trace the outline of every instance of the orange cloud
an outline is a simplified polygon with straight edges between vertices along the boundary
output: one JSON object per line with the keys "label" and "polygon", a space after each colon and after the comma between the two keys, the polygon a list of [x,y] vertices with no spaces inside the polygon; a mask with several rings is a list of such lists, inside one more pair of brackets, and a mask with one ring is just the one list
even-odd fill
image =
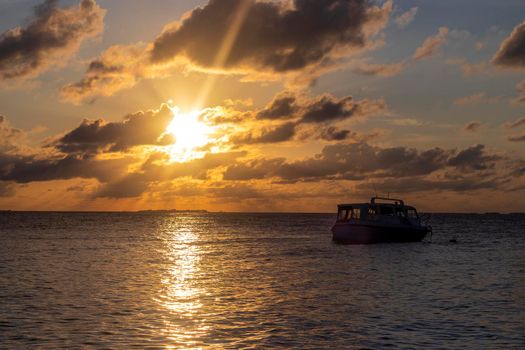
{"label": "orange cloud", "polygon": [[421,46],[417,48],[413,55],[413,59],[418,60],[425,59],[435,54],[440,47],[445,43],[449,30],[447,27],[440,27],[437,34],[434,36],[429,37],[425,39]]}

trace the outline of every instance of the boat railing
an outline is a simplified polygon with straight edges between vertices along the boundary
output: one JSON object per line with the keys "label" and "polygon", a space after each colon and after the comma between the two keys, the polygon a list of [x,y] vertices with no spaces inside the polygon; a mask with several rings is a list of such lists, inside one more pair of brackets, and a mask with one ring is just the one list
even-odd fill
{"label": "boat railing", "polygon": [[375,196],[376,197],[372,197],[370,201],[371,201],[372,204],[376,204],[376,200],[380,200],[391,201],[396,205],[404,206],[404,201],[400,199],[390,198],[385,197],[381,197]]}

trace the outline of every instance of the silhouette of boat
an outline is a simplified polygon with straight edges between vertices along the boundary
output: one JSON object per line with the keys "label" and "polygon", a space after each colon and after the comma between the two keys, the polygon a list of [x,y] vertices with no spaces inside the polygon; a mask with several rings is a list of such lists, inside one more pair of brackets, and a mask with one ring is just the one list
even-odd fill
{"label": "silhouette of boat", "polygon": [[333,238],[335,242],[347,244],[367,244],[387,242],[415,242],[422,241],[427,234],[432,232],[431,226],[426,225],[422,225],[420,216],[414,207],[406,205],[403,200],[380,197],[375,196],[371,198],[370,203],[339,204],[337,220],[332,228]]}

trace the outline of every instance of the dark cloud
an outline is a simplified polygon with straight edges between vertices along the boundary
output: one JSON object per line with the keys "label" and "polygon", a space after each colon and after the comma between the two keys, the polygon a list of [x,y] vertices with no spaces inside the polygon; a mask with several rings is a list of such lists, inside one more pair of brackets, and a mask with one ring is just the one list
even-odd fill
{"label": "dark cloud", "polygon": [[381,100],[371,101],[367,99],[356,101],[350,96],[345,97],[338,99],[330,95],[324,95],[309,102],[303,109],[300,121],[302,123],[322,123],[331,122],[348,118],[354,116],[363,116],[372,114],[382,110],[386,109],[386,104]]}
{"label": "dark cloud", "polygon": [[474,121],[467,123],[463,128],[464,131],[474,133],[480,130],[480,129],[483,125],[483,123],[477,121]]}
{"label": "dark cloud", "polygon": [[366,177],[376,178],[387,177],[401,178],[405,177],[426,176],[441,170],[456,169],[466,173],[492,169],[497,161],[503,157],[487,153],[483,145],[476,145],[460,151],[448,150],[436,148],[421,151],[412,148],[400,147],[383,148],[372,146],[364,142],[357,143],[328,145],[324,147],[321,153],[313,157],[291,162],[286,162],[281,159],[260,160],[239,164],[231,165],[225,172],[224,180],[244,180],[276,177],[285,182],[328,180],[333,179],[346,179],[357,180]]}
{"label": "dark cloud", "polygon": [[461,151],[453,157],[449,159],[448,164],[449,165],[465,170],[484,170],[489,169],[494,167],[494,162],[501,159],[501,157],[496,155],[490,155],[485,152],[485,145],[478,144]]}
{"label": "dark cloud", "polygon": [[32,155],[18,155],[0,154],[0,181],[11,181],[19,183],[26,183],[40,181],[60,180],[76,178],[94,178],[102,182],[107,182],[124,175],[126,171],[130,161],[126,159],[99,160],[88,157],[68,156],[63,158],[53,159],[42,159]]}
{"label": "dark cloud", "polygon": [[384,193],[390,193],[394,192],[399,193],[420,192],[439,191],[451,191],[458,192],[473,191],[483,189],[495,189],[502,183],[494,179],[483,179],[474,175],[469,177],[461,177],[454,179],[430,179],[423,177],[399,178],[390,178],[387,180],[382,180],[376,179],[372,182],[363,182],[357,186],[358,189],[367,193],[372,193],[376,191]]}
{"label": "dark cloud", "polygon": [[499,49],[492,59],[492,63],[501,67],[514,68],[525,68],[525,21],[515,27],[512,32],[501,44]]}
{"label": "dark cloud", "polygon": [[353,133],[349,130],[344,129],[340,129],[336,127],[331,126],[327,128],[322,130],[321,133],[320,138],[327,141],[341,141],[347,139],[348,137],[353,135]]}
{"label": "dark cloud", "polygon": [[275,171],[277,169],[285,162],[285,158],[277,158],[275,159],[262,159],[252,160],[245,163],[236,164],[229,166],[223,174],[223,178],[226,180],[239,180],[262,179],[266,177],[270,177]]}
{"label": "dark cloud", "polygon": [[103,30],[103,19],[106,12],[98,6],[94,0],[82,0],[78,7],[58,8],[56,0],[47,0],[35,8],[35,15],[24,29],[19,27],[6,31],[0,35],[0,78],[5,79],[20,77],[34,76],[55,64],[64,63],[71,55],[77,51],[82,41],[98,34]]}
{"label": "dark cloud", "polygon": [[234,136],[229,140],[236,145],[247,144],[270,143],[275,143],[287,141],[292,140],[295,134],[296,130],[296,123],[292,122],[288,122],[280,125],[276,127],[264,128],[257,134],[249,133],[245,135]]}
{"label": "dark cloud", "polygon": [[[234,68],[265,69],[277,72],[283,72],[302,69],[308,66],[317,65],[332,58],[336,50],[347,49],[360,50],[366,45],[368,27],[384,26],[390,13],[391,3],[383,9],[370,7],[369,2],[364,0],[295,0],[292,7],[286,2],[275,2],[240,0],[223,1],[219,0],[212,0],[205,6],[194,10],[180,23],[168,27],[154,42],[152,56],[153,62],[166,62],[178,56],[183,56],[194,64],[202,67],[215,68]],[[222,62],[218,62],[216,58],[239,12],[245,11],[235,39],[230,51]]]}
{"label": "dark cloud", "polygon": [[163,104],[159,110],[151,110],[127,115],[122,122],[106,122],[102,120],[84,120],[82,124],[57,140],[53,141],[50,145],[65,153],[96,153],[104,151],[124,151],[131,147],[141,145],[161,145],[173,143],[173,138],[168,135],[163,135],[167,127],[173,118],[173,113],[167,104]]}
{"label": "dark cloud", "polygon": [[100,96],[109,96],[120,90],[135,85],[140,79],[166,76],[174,65],[182,65],[188,70],[206,71],[239,74],[255,79],[284,79],[300,84],[309,84],[322,74],[340,66],[342,59],[354,53],[373,46],[373,38],[387,23],[392,7],[392,0],[386,1],[382,7],[373,6],[373,2],[365,0],[297,0],[293,1],[211,0],[208,4],[197,8],[185,15],[180,21],[169,24],[153,43],[111,47],[89,66],[81,81],[64,87],[61,92],[63,98],[76,104]]}
{"label": "dark cloud", "polygon": [[298,109],[296,97],[290,93],[284,93],[276,96],[271,103],[262,110],[257,114],[257,119],[274,119],[293,118],[295,113]]}

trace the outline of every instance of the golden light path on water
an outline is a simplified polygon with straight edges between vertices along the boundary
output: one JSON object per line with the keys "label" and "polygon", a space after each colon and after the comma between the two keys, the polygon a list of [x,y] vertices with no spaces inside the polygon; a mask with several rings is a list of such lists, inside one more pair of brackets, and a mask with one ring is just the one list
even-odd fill
{"label": "golden light path on water", "polygon": [[204,295],[205,291],[198,287],[197,277],[201,273],[199,265],[201,254],[199,247],[195,244],[198,240],[198,235],[191,228],[191,222],[182,224],[175,217],[171,217],[171,223],[167,223],[164,249],[162,253],[169,264],[161,281],[161,290],[156,300],[166,311],[163,317],[164,328],[158,331],[165,337],[174,343],[165,345],[167,349],[199,349],[198,340],[205,336],[209,329],[198,316],[199,312],[203,305],[199,299]]}

